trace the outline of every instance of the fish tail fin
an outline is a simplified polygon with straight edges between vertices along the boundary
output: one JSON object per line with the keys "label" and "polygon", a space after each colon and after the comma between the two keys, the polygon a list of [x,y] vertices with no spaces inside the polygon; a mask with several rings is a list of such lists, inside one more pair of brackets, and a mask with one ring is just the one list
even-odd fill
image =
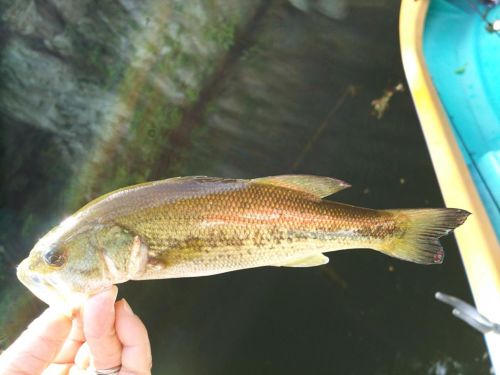
{"label": "fish tail fin", "polygon": [[394,214],[402,229],[402,235],[387,241],[381,250],[388,255],[405,260],[423,264],[442,264],[444,257],[444,251],[439,242],[439,238],[447,234],[462,224],[470,214],[466,210],[451,208],[440,208],[436,209],[416,209],[394,210],[384,210]]}

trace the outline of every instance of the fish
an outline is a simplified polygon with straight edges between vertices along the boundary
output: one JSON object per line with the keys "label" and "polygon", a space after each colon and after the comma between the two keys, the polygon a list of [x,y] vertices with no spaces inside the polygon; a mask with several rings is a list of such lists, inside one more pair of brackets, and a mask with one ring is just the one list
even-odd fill
{"label": "fish", "polygon": [[173,178],[126,187],[106,194],[92,201],[60,223],[37,242],[28,256],[17,266],[17,275],[20,281],[40,299],[50,305],[77,307],[88,297],[113,285],[132,280],[162,279],[205,276],[264,266],[287,267],[312,267],[326,264],[330,259],[323,253],[347,249],[369,248],[399,259],[422,264],[438,264],[443,262],[444,252],[438,239],[462,224],[470,213],[457,208],[394,209],[380,210],[359,207],[322,199],[350,187],[349,183],[333,178],[309,175],[282,175],[250,179],[231,179],[201,176]]}

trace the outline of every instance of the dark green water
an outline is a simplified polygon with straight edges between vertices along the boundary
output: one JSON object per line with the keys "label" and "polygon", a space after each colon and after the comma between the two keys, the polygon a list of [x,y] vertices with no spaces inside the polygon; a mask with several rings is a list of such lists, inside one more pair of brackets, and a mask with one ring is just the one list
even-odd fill
{"label": "dark green water", "polygon": [[[409,92],[395,93],[381,119],[373,116],[371,102],[401,81],[406,86],[399,53],[398,30],[398,1],[311,2],[307,12],[285,1],[204,2],[200,1],[84,2],[78,7],[70,2],[36,2],[35,11],[21,1],[0,1],[2,11],[0,71],[1,167],[0,308],[4,347],[43,307],[15,279],[15,265],[25,257],[37,238],[83,203],[107,191],[132,183],[181,175],[209,175],[246,178],[295,172],[338,177],[354,186],[329,199],[375,208],[443,207],[443,202]],[[305,269],[261,268],[202,278],[127,283],[119,288],[150,331],[155,374],[489,374],[489,365],[482,336],[451,316],[450,310],[432,298],[438,290],[472,301],[455,240],[450,236],[442,241],[447,254],[443,265],[427,267],[406,263],[366,250],[330,253],[328,266]]]}

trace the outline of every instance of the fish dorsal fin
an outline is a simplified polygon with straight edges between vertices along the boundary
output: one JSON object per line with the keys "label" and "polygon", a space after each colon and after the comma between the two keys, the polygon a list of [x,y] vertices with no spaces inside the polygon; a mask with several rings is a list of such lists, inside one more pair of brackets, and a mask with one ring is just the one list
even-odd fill
{"label": "fish dorsal fin", "polygon": [[273,185],[308,193],[316,197],[323,198],[350,187],[350,185],[344,181],[332,178],[309,175],[282,175],[278,176],[274,176],[258,178],[251,180],[254,182]]}
{"label": "fish dorsal fin", "polygon": [[305,257],[286,261],[278,264],[274,264],[273,266],[286,267],[311,267],[323,265],[329,263],[329,258],[321,253],[317,254],[311,255]]}

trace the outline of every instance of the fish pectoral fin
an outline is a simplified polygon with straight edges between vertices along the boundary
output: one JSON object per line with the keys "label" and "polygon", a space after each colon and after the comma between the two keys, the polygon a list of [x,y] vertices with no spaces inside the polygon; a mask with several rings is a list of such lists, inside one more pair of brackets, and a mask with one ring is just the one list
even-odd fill
{"label": "fish pectoral fin", "polygon": [[316,254],[297,259],[289,260],[279,264],[275,264],[272,266],[285,267],[311,267],[323,265],[329,263],[329,258],[323,254],[319,253],[320,254]]}
{"label": "fish pectoral fin", "polygon": [[352,186],[342,180],[326,177],[307,175],[282,175],[280,176],[272,176],[253,179],[250,181],[262,184],[268,184],[307,193],[320,198],[326,197]]}

